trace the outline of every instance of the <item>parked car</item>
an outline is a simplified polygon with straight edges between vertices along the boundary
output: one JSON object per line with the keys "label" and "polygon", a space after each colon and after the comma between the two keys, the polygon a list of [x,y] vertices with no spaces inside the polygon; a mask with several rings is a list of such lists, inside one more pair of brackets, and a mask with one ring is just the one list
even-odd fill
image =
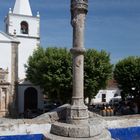
{"label": "parked car", "polygon": [[119,104],[120,100],[121,102],[122,100],[121,96],[118,96],[111,98],[109,102],[110,105],[114,105]]}
{"label": "parked car", "polygon": [[49,101],[45,103],[44,106],[43,112],[48,112],[60,106],[61,104],[58,102],[53,102]]}

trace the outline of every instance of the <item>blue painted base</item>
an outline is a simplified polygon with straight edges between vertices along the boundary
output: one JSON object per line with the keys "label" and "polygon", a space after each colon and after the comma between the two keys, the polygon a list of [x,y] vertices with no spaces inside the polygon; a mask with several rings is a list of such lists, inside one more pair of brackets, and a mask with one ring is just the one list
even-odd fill
{"label": "blue painted base", "polygon": [[[109,130],[111,133],[112,138],[116,140],[140,140],[140,127],[130,127],[128,128],[123,128],[109,129]],[[22,135],[6,136],[0,136],[0,140],[43,140],[44,138],[45,137],[41,134],[33,134],[31,135]]]}
{"label": "blue painted base", "polygon": [[41,134],[35,134],[31,135],[23,135],[9,136],[0,136],[0,140],[43,140],[44,136]]}
{"label": "blue painted base", "polygon": [[131,127],[127,128],[123,128],[109,129],[109,130],[111,133],[112,138],[114,138],[116,140],[140,140],[140,127]]}

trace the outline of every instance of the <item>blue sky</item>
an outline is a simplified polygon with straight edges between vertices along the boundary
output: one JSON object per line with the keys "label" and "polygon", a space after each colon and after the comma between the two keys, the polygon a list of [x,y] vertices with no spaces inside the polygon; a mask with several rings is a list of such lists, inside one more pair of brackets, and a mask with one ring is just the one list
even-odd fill
{"label": "blue sky", "polygon": [[[140,0],[89,0],[89,11],[86,19],[85,42],[85,48],[93,48],[99,50],[105,49],[111,56],[111,62],[114,63],[123,58],[129,56],[140,56]],[[54,46],[59,46],[64,47],[71,48],[72,44],[72,28],[70,24],[70,0],[30,0],[31,7],[34,15],[36,15],[36,12],[39,11],[41,16],[41,43],[43,47]],[[4,25],[3,20],[7,13],[9,8],[13,8],[15,0],[0,0],[0,30],[3,30]]]}

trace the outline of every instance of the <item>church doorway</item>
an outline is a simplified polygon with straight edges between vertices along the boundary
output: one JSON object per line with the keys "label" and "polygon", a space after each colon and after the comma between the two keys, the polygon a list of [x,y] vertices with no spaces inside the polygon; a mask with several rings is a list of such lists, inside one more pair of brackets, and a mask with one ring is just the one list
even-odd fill
{"label": "church doorway", "polygon": [[28,109],[32,110],[36,110],[37,109],[38,101],[38,94],[36,89],[32,87],[30,87],[26,89],[24,93],[24,111],[27,111]]}

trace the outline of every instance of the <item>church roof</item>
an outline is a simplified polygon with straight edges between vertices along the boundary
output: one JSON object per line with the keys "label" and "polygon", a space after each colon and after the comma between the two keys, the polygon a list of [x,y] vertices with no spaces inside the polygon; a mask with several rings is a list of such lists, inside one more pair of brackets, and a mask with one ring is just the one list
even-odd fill
{"label": "church roof", "polygon": [[15,14],[23,15],[32,16],[32,13],[30,5],[29,0],[16,0],[13,11],[14,15]]}
{"label": "church roof", "polygon": [[29,80],[25,79],[19,79],[18,84],[19,82],[19,86],[24,86],[22,85],[26,86],[24,85],[28,86],[26,85],[32,85],[33,87],[33,82],[32,84]]}
{"label": "church roof", "polygon": [[0,43],[8,43],[15,42],[19,43],[18,39],[15,38],[10,36],[5,33],[0,31]]}

